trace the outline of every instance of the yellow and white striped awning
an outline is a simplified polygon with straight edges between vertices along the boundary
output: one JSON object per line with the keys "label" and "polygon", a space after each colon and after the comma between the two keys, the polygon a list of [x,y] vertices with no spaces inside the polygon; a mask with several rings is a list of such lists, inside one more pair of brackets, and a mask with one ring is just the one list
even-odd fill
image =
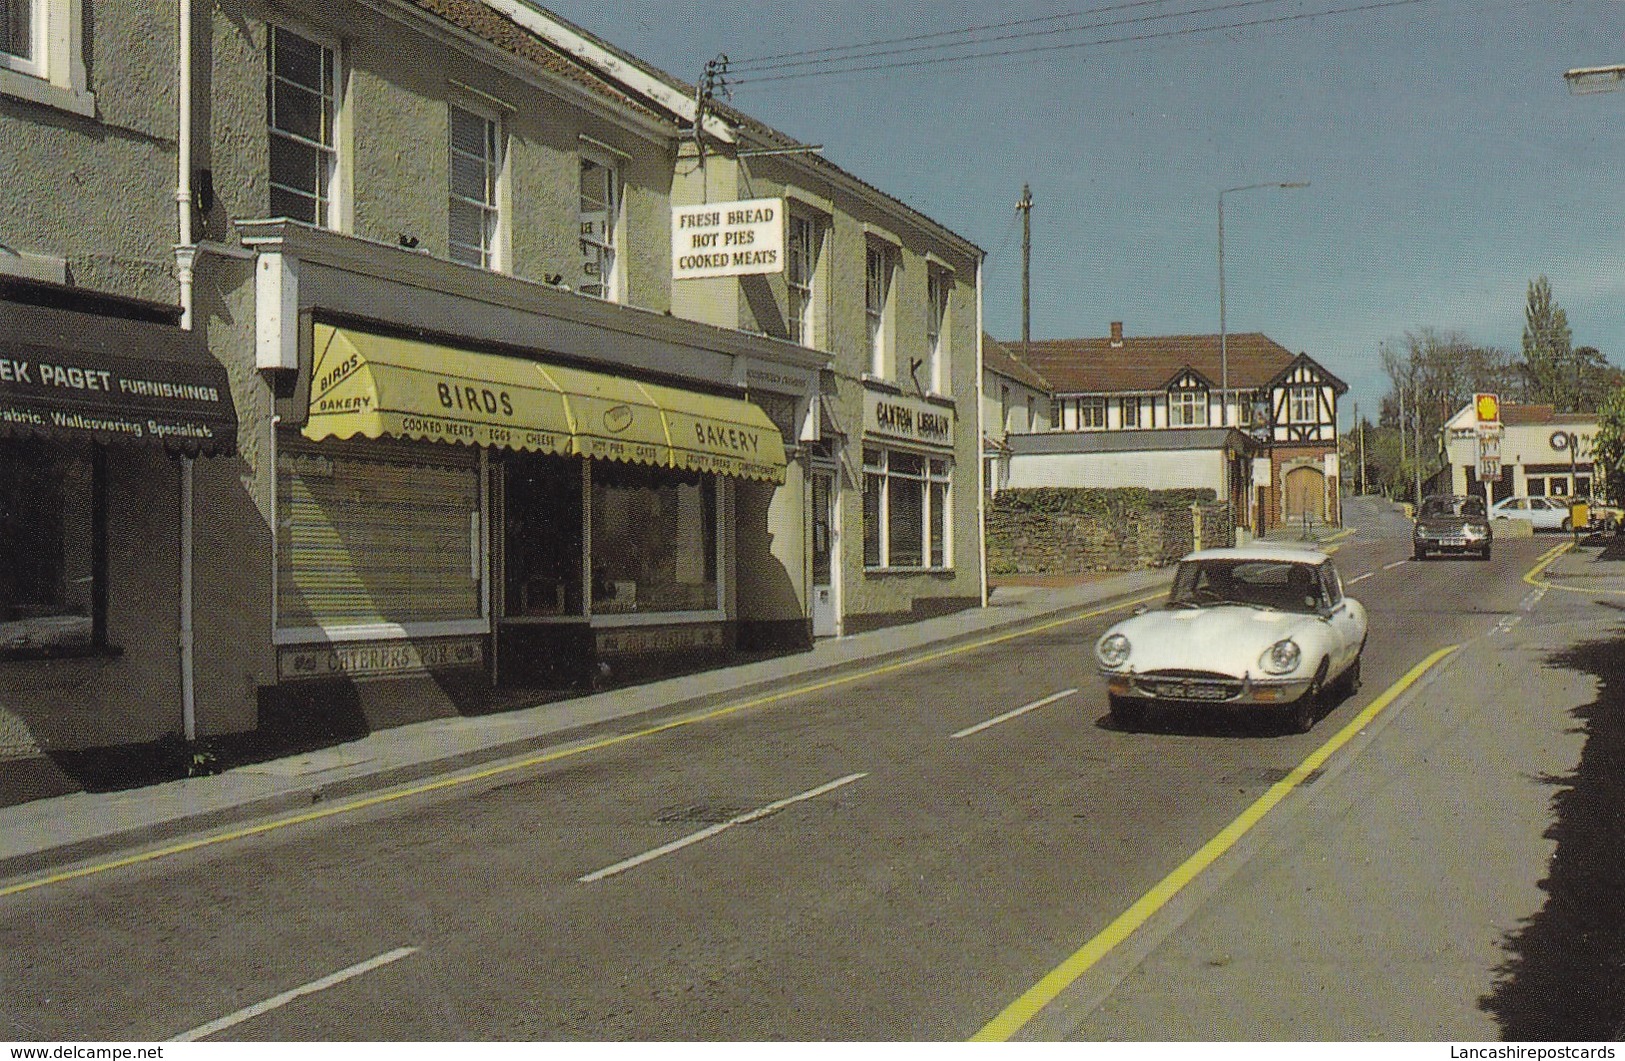
{"label": "yellow and white striped awning", "polygon": [[784,483],[786,462],[782,434],[764,412],[752,403],[573,368],[316,324],[308,420],[302,434],[310,439],[390,436],[631,462],[695,472]]}

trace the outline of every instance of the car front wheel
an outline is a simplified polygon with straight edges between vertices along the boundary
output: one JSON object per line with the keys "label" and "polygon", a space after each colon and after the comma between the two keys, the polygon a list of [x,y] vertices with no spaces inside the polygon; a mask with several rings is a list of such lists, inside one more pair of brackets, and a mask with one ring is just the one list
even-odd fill
{"label": "car front wheel", "polygon": [[1309,687],[1301,697],[1287,708],[1287,722],[1292,732],[1305,733],[1310,731],[1318,719],[1324,696],[1325,681],[1328,671],[1328,662],[1324,659]]}

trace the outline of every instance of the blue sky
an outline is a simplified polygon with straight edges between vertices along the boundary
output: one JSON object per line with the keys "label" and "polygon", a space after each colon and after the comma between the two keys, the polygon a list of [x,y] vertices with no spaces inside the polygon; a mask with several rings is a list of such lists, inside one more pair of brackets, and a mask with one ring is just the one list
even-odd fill
{"label": "blue sky", "polygon": [[[1617,365],[1625,359],[1625,92],[1571,96],[1561,75],[1567,68],[1625,62],[1625,4],[1618,0],[1434,0],[1275,25],[1010,58],[736,87],[733,105],[805,142],[824,144],[824,156],[987,249],[985,318],[996,338],[1020,338],[1021,237],[1015,205],[1024,182],[1033,190],[1032,330],[1034,338],[1100,336],[1118,319],[1130,335],[1218,332],[1217,192],[1256,182],[1310,181],[1305,190],[1256,190],[1225,196],[1226,323],[1231,332],[1262,331],[1294,351],[1306,351],[1351,385],[1349,399],[1371,416],[1385,387],[1378,346],[1424,326],[1458,331],[1481,343],[1519,350],[1527,284],[1544,273],[1569,319],[1576,344],[1596,345]],[[554,0],[546,7],[690,82],[719,51],[740,59],[1122,5],[1121,0],[1019,0],[1013,3],[825,0]],[[1293,0],[1240,6],[1226,21],[1357,6],[1358,0]],[[1172,0],[1116,11],[1112,17],[1215,6],[1221,0]]]}

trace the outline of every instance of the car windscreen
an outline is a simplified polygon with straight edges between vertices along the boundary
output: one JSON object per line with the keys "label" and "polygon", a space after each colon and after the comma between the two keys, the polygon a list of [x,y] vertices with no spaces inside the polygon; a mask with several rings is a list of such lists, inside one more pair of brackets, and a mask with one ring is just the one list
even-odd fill
{"label": "car windscreen", "polygon": [[1482,517],[1485,513],[1485,506],[1482,498],[1472,497],[1436,497],[1426,499],[1420,512],[1421,518],[1454,516],[1469,517]]}
{"label": "car windscreen", "polygon": [[1172,606],[1208,606],[1227,603],[1259,606],[1300,613],[1314,613],[1323,601],[1317,570],[1313,565],[1288,561],[1251,559],[1186,560],[1179,565],[1170,597]]}

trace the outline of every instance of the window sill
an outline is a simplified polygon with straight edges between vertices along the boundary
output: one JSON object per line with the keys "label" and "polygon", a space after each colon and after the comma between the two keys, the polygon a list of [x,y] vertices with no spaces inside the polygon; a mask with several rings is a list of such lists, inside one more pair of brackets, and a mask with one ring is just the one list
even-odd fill
{"label": "window sill", "polygon": [[123,657],[124,649],[120,646],[106,644],[100,645],[66,646],[59,647],[43,646],[28,648],[0,649],[0,663],[15,662],[32,662],[77,659],[115,659]]}
{"label": "window sill", "polygon": [[863,573],[867,576],[888,576],[899,575],[903,576],[922,575],[953,575],[956,569],[950,567],[870,567],[866,566]]}
{"label": "window sill", "polygon": [[15,97],[26,101],[89,118],[96,118],[96,102],[94,94],[86,90],[77,90],[56,84],[15,70],[0,68],[0,95]]}

